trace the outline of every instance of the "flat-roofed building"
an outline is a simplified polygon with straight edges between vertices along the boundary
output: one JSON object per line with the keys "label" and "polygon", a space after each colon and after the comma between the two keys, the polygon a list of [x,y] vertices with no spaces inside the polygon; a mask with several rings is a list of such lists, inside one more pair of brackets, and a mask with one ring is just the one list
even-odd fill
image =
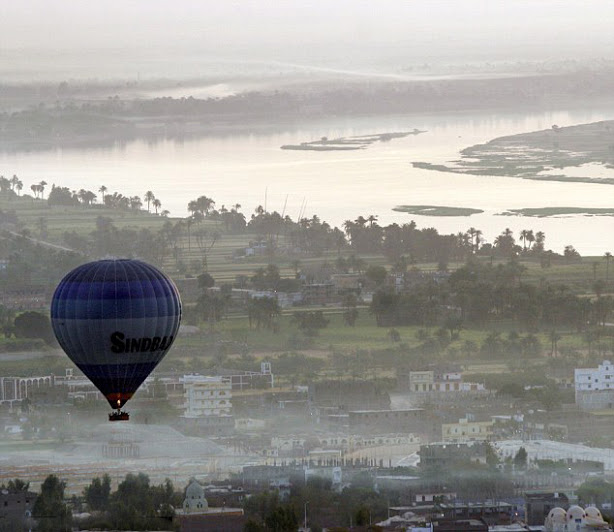
{"label": "flat-roofed building", "polygon": [[579,368],[574,370],[575,400],[577,405],[584,410],[601,410],[614,408],[614,363],[608,360],[604,360],[597,368]]}
{"label": "flat-roofed building", "polygon": [[492,439],[493,433],[494,421],[473,421],[467,418],[462,418],[456,423],[448,423],[442,424],[442,441],[447,442],[485,441]]}
{"label": "flat-roofed building", "polygon": [[186,375],[181,380],[184,385],[184,412],[183,417],[188,418],[194,418],[210,416],[228,416],[232,414],[232,386],[229,381],[220,377],[210,377],[198,375]]}

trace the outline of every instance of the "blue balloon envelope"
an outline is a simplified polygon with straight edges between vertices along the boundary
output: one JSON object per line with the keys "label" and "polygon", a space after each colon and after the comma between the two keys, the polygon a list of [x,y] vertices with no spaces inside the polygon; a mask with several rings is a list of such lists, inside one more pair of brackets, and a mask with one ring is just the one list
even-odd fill
{"label": "blue balloon envelope", "polygon": [[114,409],[119,409],[131,398],[138,388],[169,350],[177,334],[181,318],[181,303],[177,289],[172,280],[155,267],[138,260],[101,260],[79,266],[64,277],[56,289],[51,302],[51,323],[58,342],[69,357],[103,394]]}

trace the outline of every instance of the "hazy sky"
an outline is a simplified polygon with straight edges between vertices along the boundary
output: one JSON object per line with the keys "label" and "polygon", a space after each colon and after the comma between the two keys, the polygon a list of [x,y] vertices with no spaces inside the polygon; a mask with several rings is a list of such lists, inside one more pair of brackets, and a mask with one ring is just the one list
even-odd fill
{"label": "hazy sky", "polygon": [[[409,64],[427,60],[462,61],[513,59],[554,59],[571,57],[602,56],[614,47],[614,34],[609,26],[614,10],[614,3],[608,0],[574,1],[530,0],[485,1],[355,0],[324,1],[288,0],[281,1],[135,0],[110,0],[103,2],[76,0],[22,0],[1,2],[0,71],[15,69],[17,61],[34,65],[41,56],[63,52],[56,67],[70,69],[71,59],[90,54],[89,63],[98,63],[98,67],[129,65],[130,61],[174,57],[179,62],[193,63],[193,54],[205,59],[290,60],[316,64],[372,63]],[[53,65],[45,65],[46,72]]]}

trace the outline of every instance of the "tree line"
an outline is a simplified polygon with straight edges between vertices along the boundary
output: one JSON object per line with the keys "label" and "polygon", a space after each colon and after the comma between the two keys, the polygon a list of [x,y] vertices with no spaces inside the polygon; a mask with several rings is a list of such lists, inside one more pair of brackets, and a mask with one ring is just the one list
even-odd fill
{"label": "tree line", "polygon": [[[357,255],[376,254],[385,256],[394,270],[402,270],[413,264],[428,262],[437,264],[438,269],[445,270],[450,262],[463,262],[474,256],[500,260],[508,260],[515,257],[534,258],[545,268],[557,263],[568,263],[580,260],[580,255],[571,244],[566,247],[561,255],[545,248],[546,234],[523,228],[517,239],[508,227],[490,243],[484,239],[482,231],[473,227],[455,234],[441,234],[434,228],[418,228],[414,222],[381,226],[376,215],[359,216],[354,220],[346,220],[341,228],[333,227],[316,215],[293,220],[287,215],[258,206],[248,220],[241,210],[241,205],[237,203],[228,208],[224,205],[218,208],[213,198],[202,195],[187,203],[188,216],[171,222],[175,228],[166,226],[156,234],[156,245],[162,244],[166,254],[173,250],[176,264],[184,272],[191,268],[181,258],[181,249],[177,242],[179,236],[186,236],[189,253],[194,242],[201,252],[205,264],[207,254],[224,232],[255,234],[259,242],[264,243],[269,256],[275,256],[283,246],[285,254],[319,257],[335,251],[339,256],[344,250]],[[168,217],[169,212],[162,209],[162,203],[150,189],[142,197],[112,193],[103,185],[97,190],[101,197],[100,204],[111,209],[140,212],[145,211]],[[53,184],[46,200],[49,205],[80,205],[91,207],[97,204],[98,196],[89,189],[74,190]],[[10,179],[0,176],[0,193],[16,198],[21,186],[19,178],[15,175]],[[112,244],[112,239],[108,239],[111,243],[102,251],[114,254],[126,254],[125,244],[120,243],[116,250],[108,249]],[[43,199],[46,184],[44,180],[36,184],[34,198]],[[216,223],[216,229],[203,228],[200,224],[206,220]],[[68,231],[63,240],[76,244]],[[606,252],[608,278],[611,253]],[[13,217],[10,213],[2,213],[2,217]],[[46,234],[41,222],[41,236]],[[134,239],[134,232],[125,239]],[[115,234],[118,239],[123,235]]]}
{"label": "tree line", "polygon": [[[68,497],[65,492],[67,484],[53,474],[46,477],[42,484],[32,510],[32,517],[36,522],[36,530],[43,532],[56,532],[60,530],[71,530],[75,522],[73,513],[89,512],[89,517],[79,520],[79,529],[118,530],[167,530],[175,528],[172,523],[176,508],[180,507],[184,497],[182,493],[176,490],[172,482],[167,478],[161,485],[152,485],[148,476],[143,473],[135,474],[129,473],[118,485],[114,492],[111,487],[111,480],[108,474],[93,479],[84,489],[81,496]],[[25,492],[29,491],[29,484],[17,478],[0,487],[12,493]],[[25,525],[18,523],[11,523],[17,527],[11,530],[18,530]]]}

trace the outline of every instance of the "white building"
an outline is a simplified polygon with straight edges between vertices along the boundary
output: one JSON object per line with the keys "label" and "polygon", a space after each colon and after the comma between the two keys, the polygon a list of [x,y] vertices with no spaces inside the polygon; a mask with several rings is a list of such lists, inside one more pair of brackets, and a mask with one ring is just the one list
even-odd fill
{"label": "white building", "polygon": [[596,368],[587,368],[575,369],[575,390],[577,391],[614,390],[614,364],[606,359],[605,361]]}
{"label": "white building", "polygon": [[604,360],[597,368],[586,368],[574,369],[575,400],[577,405],[583,410],[598,410],[614,408],[614,364],[608,360]]}
{"label": "white building", "polygon": [[458,423],[454,423],[442,424],[442,442],[458,442],[481,441],[488,441],[492,439],[493,435],[493,431],[494,421],[476,421],[466,418],[461,418]]}
{"label": "white building", "polygon": [[606,472],[614,471],[614,453],[612,449],[604,448],[589,447],[584,445],[567,443],[549,440],[502,440],[495,443],[495,447],[501,458],[505,459],[507,457],[513,458],[518,452],[520,447],[524,447],[528,455],[529,462],[540,460],[564,461],[573,462],[590,461],[602,464]]}
{"label": "white building", "polygon": [[197,418],[211,416],[230,416],[232,412],[232,384],[228,380],[221,377],[210,377],[198,375],[187,375],[180,379],[184,386],[184,418]]}
{"label": "white building", "polygon": [[436,394],[483,393],[487,391],[483,383],[464,382],[462,378],[462,374],[458,372],[450,372],[438,374],[431,370],[427,371],[411,371],[409,374],[409,388],[411,393],[416,394]]}

